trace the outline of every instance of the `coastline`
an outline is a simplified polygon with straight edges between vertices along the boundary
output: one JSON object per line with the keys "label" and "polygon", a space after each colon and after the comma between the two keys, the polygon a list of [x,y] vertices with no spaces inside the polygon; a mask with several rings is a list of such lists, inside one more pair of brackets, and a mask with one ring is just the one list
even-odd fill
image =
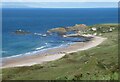
{"label": "coastline", "polygon": [[32,65],[45,63],[47,62],[56,60],[61,58],[66,55],[71,53],[80,51],[89,49],[98,45],[103,42],[106,38],[104,38],[96,36],[91,36],[93,37],[92,40],[91,40],[87,42],[76,42],[67,46],[55,48],[47,50],[41,53],[41,52],[34,55],[26,56],[19,57],[15,58],[10,58],[2,61],[2,67],[0,67],[1,68],[16,67],[26,66],[30,66]]}

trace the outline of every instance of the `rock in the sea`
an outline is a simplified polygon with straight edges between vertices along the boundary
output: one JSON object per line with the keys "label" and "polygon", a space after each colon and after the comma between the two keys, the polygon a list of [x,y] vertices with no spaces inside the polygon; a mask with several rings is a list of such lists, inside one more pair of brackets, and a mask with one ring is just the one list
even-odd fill
{"label": "rock in the sea", "polygon": [[29,34],[32,32],[26,31],[20,29],[18,30],[17,30],[14,32],[13,33],[22,35]]}

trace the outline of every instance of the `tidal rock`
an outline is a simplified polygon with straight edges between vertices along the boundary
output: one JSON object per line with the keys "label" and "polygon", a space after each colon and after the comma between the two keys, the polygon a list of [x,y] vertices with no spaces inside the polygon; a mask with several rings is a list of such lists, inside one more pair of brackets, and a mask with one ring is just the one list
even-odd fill
{"label": "tidal rock", "polygon": [[32,32],[26,31],[20,29],[18,30],[17,30],[14,32],[13,33],[22,35],[29,34]]}

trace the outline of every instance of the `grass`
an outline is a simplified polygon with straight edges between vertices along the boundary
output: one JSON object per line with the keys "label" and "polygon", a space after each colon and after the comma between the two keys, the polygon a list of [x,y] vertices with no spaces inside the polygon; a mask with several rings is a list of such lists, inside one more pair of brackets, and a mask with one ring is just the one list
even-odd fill
{"label": "grass", "polygon": [[[3,80],[118,80],[118,39],[118,34],[117,30],[112,31],[114,32],[105,33],[101,33],[103,34],[102,37],[107,37],[107,40],[103,42],[103,43],[96,47],[83,51],[69,54],[58,60],[54,61],[39,65],[40,64],[32,66],[28,67],[27,67],[7,68],[2,70],[3,76]],[[102,25],[94,25],[98,27],[101,26],[105,28],[107,28],[104,26],[111,26],[109,24],[106,24]],[[118,26],[114,24],[112,26],[116,27]]]}

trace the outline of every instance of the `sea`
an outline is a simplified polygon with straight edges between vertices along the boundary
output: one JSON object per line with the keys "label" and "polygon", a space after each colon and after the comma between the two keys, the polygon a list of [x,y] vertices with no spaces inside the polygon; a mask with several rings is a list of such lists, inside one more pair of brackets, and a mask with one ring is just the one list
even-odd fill
{"label": "sea", "polygon": [[[4,58],[15,57],[19,56],[35,54],[37,52],[53,48],[65,46],[71,44],[76,40],[77,40],[83,41],[83,38],[64,38],[60,36],[56,35],[46,36],[43,37],[47,31],[48,30],[52,28],[63,27],[73,26],[76,24],[83,24],[90,25],[108,23],[117,23],[118,21],[118,9],[116,8],[3,8],[2,11],[2,57]],[[14,32],[18,29],[31,32],[31,34],[21,35],[13,33]]]}

